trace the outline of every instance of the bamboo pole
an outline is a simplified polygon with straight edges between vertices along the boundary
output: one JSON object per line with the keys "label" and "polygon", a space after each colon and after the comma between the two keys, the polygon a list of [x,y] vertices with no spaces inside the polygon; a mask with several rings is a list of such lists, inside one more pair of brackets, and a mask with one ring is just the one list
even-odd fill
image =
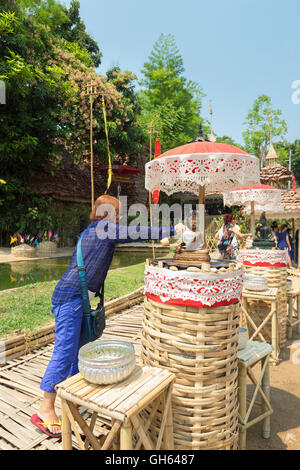
{"label": "bamboo pole", "polygon": [[253,238],[255,234],[255,214],[254,201],[251,201],[251,212],[250,219],[251,231]]}
{"label": "bamboo pole", "polygon": [[288,336],[287,334],[288,339],[291,339],[292,337],[292,325],[293,307],[293,298],[292,294],[288,294],[288,318],[289,322],[288,331]]}
{"label": "bamboo pole", "polygon": [[203,238],[204,244],[206,247],[205,230],[205,186],[200,186],[199,184],[199,214],[200,232],[204,233],[203,234]]}
{"label": "bamboo pole", "polygon": [[[266,356],[261,362],[261,366],[263,370],[266,362],[267,362],[267,364],[265,368],[265,371],[262,378],[262,389],[264,393],[268,400],[269,402],[270,400],[270,382],[269,361],[269,356]],[[266,416],[263,421],[263,438],[267,439],[270,438],[270,416]],[[271,410],[269,410],[267,405],[265,401],[262,396],[262,410],[263,414]]]}
{"label": "bamboo pole", "polygon": [[71,414],[72,414],[73,418],[77,422],[87,439],[95,450],[101,450],[101,446],[97,438],[93,435],[92,431],[89,427],[86,422],[82,417],[78,410],[75,407],[73,402],[68,402],[68,406]]}
{"label": "bamboo pole", "polygon": [[121,426],[122,422],[120,421],[115,421],[105,441],[104,442],[101,450],[108,450],[110,447],[114,438],[115,438]]}
{"label": "bamboo pole", "polygon": [[[94,207],[94,166],[93,145],[93,97],[90,93],[90,144],[90,157],[91,177],[91,201],[92,211]],[[91,93],[92,93],[92,82],[91,84]]]}
{"label": "bamboo pole", "polygon": [[[149,150],[151,151],[149,152],[150,162],[152,159],[152,132],[154,132],[154,128],[151,124],[149,127],[150,143]],[[151,227],[153,222],[152,217],[152,196],[150,190],[149,192],[149,205],[150,217],[150,221]],[[155,253],[154,240],[152,240],[152,251],[153,259],[155,259]]]}
{"label": "bamboo pole", "polygon": [[247,369],[245,365],[239,364],[238,384],[239,396],[239,413],[242,424],[241,425],[239,435],[239,450],[246,450],[246,430],[244,426],[245,422],[245,419],[247,411],[247,403],[246,399],[247,393]]}
{"label": "bamboo pole", "polygon": [[66,401],[63,399],[61,399],[61,404],[62,424],[62,446],[63,450],[72,450],[72,435],[71,424],[68,417],[66,407]]}
{"label": "bamboo pole", "polygon": [[120,430],[120,450],[132,450],[132,426],[130,420],[127,420],[129,421],[123,423]]}

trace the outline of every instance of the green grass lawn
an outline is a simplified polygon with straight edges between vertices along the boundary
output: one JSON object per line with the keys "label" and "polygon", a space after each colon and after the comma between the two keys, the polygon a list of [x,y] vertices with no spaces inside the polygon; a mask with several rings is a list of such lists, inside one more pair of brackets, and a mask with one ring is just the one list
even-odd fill
{"label": "green grass lawn", "polygon": [[[49,282],[39,283],[19,288],[0,295],[0,338],[17,330],[34,330],[37,326],[42,326],[54,320],[51,310],[51,296],[58,281],[51,281]],[[143,285],[144,277],[144,263],[117,270],[113,270],[109,271],[105,284],[105,302],[127,294],[137,289]],[[95,306],[97,302],[93,302],[92,306]]]}

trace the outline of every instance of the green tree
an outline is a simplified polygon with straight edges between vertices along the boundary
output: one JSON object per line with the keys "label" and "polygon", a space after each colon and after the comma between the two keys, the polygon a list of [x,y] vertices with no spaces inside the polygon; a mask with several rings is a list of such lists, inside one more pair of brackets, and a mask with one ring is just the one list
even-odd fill
{"label": "green tree", "polygon": [[139,151],[143,137],[141,128],[135,123],[138,112],[137,101],[134,96],[134,75],[130,72],[115,71],[107,78],[96,74],[89,51],[75,42],[70,42],[59,36],[53,24],[55,16],[59,26],[65,17],[58,4],[57,15],[46,15],[47,4],[52,9],[52,1],[25,0],[13,1],[0,0],[0,6],[9,5],[13,8],[0,10],[0,80],[5,80],[7,103],[0,106],[0,153],[1,177],[8,183],[0,187],[0,226],[6,230],[33,205],[34,194],[30,186],[31,177],[38,172],[43,164],[54,161],[62,163],[66,157],[80,164],[89,150],[89,101],[85,93],[87,85],[92,81],[98,85],[100,95],[94,104],[94,125],[96,144],[96,157],[105,161],[107,155],[101,101],[101,95],[105,99],[111,143],[112,153],[135,153]]}
{"label": "green tree", "polygon": [[227,144],[235,146],[241,149],[243,149],[243,146],[240,144],[235,142],[230,136],[225,135],[223,136],[218,136],[216,137],[216,141],[220,143],[227,143]]}
{"label": "green tree", "polygon": [[139,118],[141,111],[141,107],[135,87],[137,76],[130,71],[129,70],[121,71],[120,67],[115,66],[107,71],[106,76],[108,82],[114,86],[117,91],[122,97],[122,103],[125,105],[126,115],[123,119],[124,111],[120,108],[115,108],[114,113],[109,123],[110,129],[110,138],[112,147],[116,153],[123,155],[129,154],[134,160],[138,153],[142,151],[142,145],[145,139],[145,134],[139,123]]}
{"label": "green tree", "polygon": [[270,118],[272,118],[272,131],[273,137],[283,138],[287,131],[287,125],[284,119],[282,119],[282,111],[279,109],[274,109],[270,97],[264,94],[262,94],[255,100],[253,106],[247,114],[245,123],[246,129],[243,134],[245,145],[245,150],[261,159],[260,160],[262,165],[263,165],[270,146]]}
{"label": "green tree", "polygon": [[292,170],[294,173],[297,184],[300,186],[300,140],[298,139],[297,139],[290,145],[292,154],[291,153],[292,161]]}
{"label": "green tree", "polygon": [[142,117],[141,121],[143,126],[153,124],[160,134],[162,142],[163,149],[166,150],[171,147],[182,144],[196,137],[199,125],[202,99],[204,95],[199,85],[192,81],[188,81],[184,74],[184,70],[183,59],[172,35],[167,35],[161,34],[142,70],[143,78],[141,82],[143,89],[140,95],[142,106]]}
{"label": "green tree", "polygon": [[279,160],[282,165],[288,167],[288,161],[289,151],[291,151],[291,165],[293,173],[294,173],[297,184],[300,186],[300,140],[296,139],[295,141],[291,143],[285,141],[276,143],[276,150],[279,156]]}
{"label": "green tree", "polygon": [[59,31],[61,36],[69,42],[73,43],[77,43],[81,48],[85,48],[89,53],[96,67],[98,67],[101,63],[102,54],[97,43],[86,31],[86,27],[83,21],[80,16],[80,2],[77,0],[72,0],[71,4],[69,9],[64,6],[64,12],[67,18],[63,24],[59,26]]}

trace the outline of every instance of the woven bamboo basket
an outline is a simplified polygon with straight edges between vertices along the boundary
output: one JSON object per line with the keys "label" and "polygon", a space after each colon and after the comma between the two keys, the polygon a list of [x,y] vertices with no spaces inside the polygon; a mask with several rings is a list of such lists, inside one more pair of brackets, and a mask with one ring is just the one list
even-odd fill
{"label": "woven bamboo basket", "polygon": [[[278,320],[279,342],[280,349],[285,346],[287,339],[287,316],[288,312],[287,305],[287,278],[288,276],[287,267],[272,267],[252,266],[244,265],[246,275],[262,276],[268,279],[268,287],[273,288],[278,288],[279,292],[278,309]],[[261,323],[270,309],[264,302],[250,302],[250,311],[255,323]],[[268,322],[263,329],[263,336],[271,342],[271,322]],[[252,334],[250,329],[249,333]]]}
{"label": "woven bamboo basket", "polygon": [[57,244],[54,242],[48,241],[44,241],[39,244],[36,249],[38,254],[41,255],[45,255],[55,253],[57,252]]}
{"label": "woven bamboo basket", "polygon": [[24,245],[20,245],[11,248],[11,255],[17,258],[33,258],[37,255],[36,254],[35,248],[32,247],[26,244],[22,244]]}
{"label": "woven bamboo basket", "polygon": [[[145,297],[145,307],[141,343],[142,343],[141,358],[143,363],[168,369],[176,375],[172,399],[175,449],[189,450],[211,449],[233,450],[237,448],[238,438],[238,407],[237,382],[238,374],[237,353],[239,322],[239,304],[222,307],[202,308],[169,305],[155,302]],[[157,438],[159,432],[161,419],[161,411],[159,408],[150,430],[153,439]]]}

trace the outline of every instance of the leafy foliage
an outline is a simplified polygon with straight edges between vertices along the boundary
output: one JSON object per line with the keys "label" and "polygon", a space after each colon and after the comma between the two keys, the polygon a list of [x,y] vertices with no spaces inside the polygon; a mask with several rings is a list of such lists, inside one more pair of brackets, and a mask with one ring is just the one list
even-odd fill
{"label": "leafy foliage", "polygon": [[131,72],[116,68],[108,73],[107,77],[97,75],[93,65],[101,56],[95,57],[100,49],[94,47],[79,16],[79,2],[72,2],[71,13],[55,0],[0,0],[0,79],[5,81],[7,104],[0,106],[0,154],[1,176],[8,184],[0,186],[0,214],[2,230],[17,223],[20,216],[26,225],[29,220],[26,215],[29,208],[34,207],[33,199],[37,196],[30,188],[31,177],[36,174],[44,163],[54,161],[59,165],[66,157],[78,163],[86,158],[89,150],[90,103],[86,95],[87,87],[91,82],[97,85],[100,94],[94,103],[94,133],[96,142],[95,149],[96,156],[104,161],[107,157],[101,99],[103,95],[106,104],[112,153],[135,155],[140,150],[144,137],[142,129],[137,125],[136,117],[139,112],[139,105],[134,92],[134,82],[136,78]]}
{"label": "leafy foliage", "polygon": [[264,94],[262,94],[255,100],[252,109],[250,109],[246,117],[245,125],[246,129],[243,133],[245,144],[245,150],[261,159],[262,164],[264,163],[270,144],[270,116],[272,119],[272,133],[274,137],[283,138],[287,131],[287,126],[285,121],[282,117],[282,111],[278,109],[273,108],[270,97]]}
{"label": "leafy foliage", "polygon": [[163,150],[182,144],[196,137],[199,123],[202,99],[204,95],[198,83],[187,80],[184,74],[184,68],[183,61],[173,36],[161,34],[142,70],[143,78],[141,82],[143,89],[140,94],[142,109],[141,125],[145,127],[153,125],[160,135]]}
{"label": "leafy foliage", "polygon": [[60,35],[70,43],[76,43],[82,49],[86,49],[90,55],[94,64],[96,68],[101,64],[101,60],[102,54],[96,41],[86,32],[86,28],[84,23],[80,17],[79,11],[80,7],[80,2],[77,0],[72,0],[69,10],[65,6],[63,9],[67,18],[67,19],[59,28]]}

